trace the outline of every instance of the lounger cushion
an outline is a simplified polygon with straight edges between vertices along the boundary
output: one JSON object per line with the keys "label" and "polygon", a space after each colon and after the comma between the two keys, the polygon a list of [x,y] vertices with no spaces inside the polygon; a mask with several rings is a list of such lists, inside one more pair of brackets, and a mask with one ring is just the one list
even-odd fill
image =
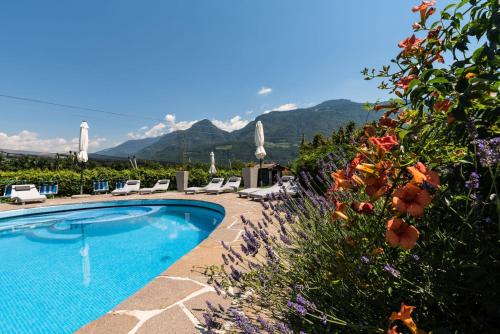
{"label": "lounger cushion", "polygon": [[288,182],[294,180],[294,177],[292,176],[283,176],[281,179],[282,182]]}
{"label": "lounger cushion", "polygon": [[229,178],[228,182],[237,182],[241,179],[238,177],[233,176]]}
{"label": "lounger cushion", "polygon": [[134,180],[130,180],[125,183],[128,185],[134,185],[138,184],[138,181]]}
{"label": "lounger cushion", "polygon": [[169,183],[169,180],[160,180],[159,179],[158,184],[165,184]]}
{"label": "lounger cushion", "polygon": [[217,178],[213,178],[215,179],[212,179],[211,183],[220,183],[221,179]]}
{"label": "lounger cushion", "polygon": [[29,191],[31,189],[31,185],[16,185],[12,187],[15,189],[13,190],[18,191]]}

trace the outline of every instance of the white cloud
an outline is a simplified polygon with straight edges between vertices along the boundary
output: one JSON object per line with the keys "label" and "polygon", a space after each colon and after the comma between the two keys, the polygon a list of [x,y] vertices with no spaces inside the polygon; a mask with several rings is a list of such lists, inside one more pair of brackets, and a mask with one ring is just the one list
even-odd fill
{"label": "white cloud", "polygon": [[[76,151],[78,148],[78,138],[76,137],[69,140],[64,138],[40,138],[38,133],[26,130],[23,130],[17,134],[9,135],[0,131],[0,148],[6,149],[31,151],[52,153],[61,152]],[[106,142],[106,138],[98,137],[89,139],[89,151],[93,151],[99,148]]]}
{"label": "white cloud", "polygon": [[[161,122],[151,127],[143,126],[137,131],[132,131],[127,134],[130,139],[141,139],[160,136],[175,131],[188,129],[199,120],[176,122],[176,116],[172,114],[167,114],[165,117],[165,122]],[[227,120],[212,120],[211,122],[220,129],[230,132],[240,129],[247,125],[249,121],[244,119],[239,115]]]}
{"label": "white cloud", "polygon": [[212,123],[219,128],[226,131],[231,132],[242,128],[247,125],[250,121],[242,119],[240,116],[235,116],[228,121],[212,120]]}
{"label": "white cloud", "polygon": [[298,107],[296,104],[292,103],[289,103],[282,105],[276,108],[267,110],[262,113],[266,114],[273,111],[280,111],[278,112],[284,111],[288,111],[297,109]]}
{"label": "white cloud", "polygon": [[190,128],[194,123],[198,122],[198,120],[176,122],[176,116],[171,114],[167,114],[165,117],[165,121],[166,120],[169,127],[169,132],[180,130],[185,130]]}
{"label": "white cloud", "polygon": [[245,114],[249,115],[253,113],[255,111],[253,110],[248,110],[250,111],[246,111]]}
{"label": "white cloud", "polygon": [[270,94],[272,92],[272,88],[268,87],[263,87],[258,91],[258,95],[262,96],[266,96]]}
{"label": "white cloud", "polygon": [[176,122],[176,116],[168,113],[165,117],[165,122],[160,122],[150,128],[146,126],[141,127],[138,131],[134,132],[134,131],[127,133],[128,137],[132,139],[142,139],[152,137],[157,137],[174,131],[181,130],[185,130],[191,127],[198,120],[190,121],[186,121]]}

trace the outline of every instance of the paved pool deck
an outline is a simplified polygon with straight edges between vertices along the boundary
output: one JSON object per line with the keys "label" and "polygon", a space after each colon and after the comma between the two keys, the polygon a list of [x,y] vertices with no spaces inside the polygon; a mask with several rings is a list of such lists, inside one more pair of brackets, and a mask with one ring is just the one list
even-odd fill
{"label": "paved pool deck", "polygon": [[227,308],[229,301],[216,294],[212,287],[208,286],[205,278],[196,268],[222,263],[221,255],[223,250],[221,240],[234,245],[239,245],[243,227],[240,217],[242,215],[251,220],[256,221],[261,217],[261,203],[240,198],[235,194],[205,195],[207,194],[187,195],[173,191],[149,195],[133,195],[116,197],[106,194],[77,199],[67,198],[48,199],[44,204],[36,204],[16,205],[4,203],[0,204],[0,211],[16,209],[57,205],[130,199],[186,199],[206,201],[219,204],[225,208],[226,214],[220,225],[200,244],[168,268],[136,293],[99,318],[79,329],[76,334],[155,334],[160,333],[191,334],[202,333],[203,313],[206,308],[206,300],[211,301],[214,305],[221,304]]}

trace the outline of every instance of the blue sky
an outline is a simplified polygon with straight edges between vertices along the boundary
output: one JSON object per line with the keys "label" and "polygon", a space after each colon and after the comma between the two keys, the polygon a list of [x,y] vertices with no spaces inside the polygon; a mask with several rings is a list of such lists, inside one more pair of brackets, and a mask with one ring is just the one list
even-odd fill
{"label": "blue sky", "polygon": [[[373,82],[365,82],[359,72],[365,67],[378,67],[386,63],[398,53],[397,42],[411,34],[411,24],[418,17],[409,10],[419,2],[407,0],[357,0],[345,1],[323,0],[160,0],[140,1],[118,0],[54,1],[17,1],[2,2],[0,9],[0,94],[18,96],[127,114],[132,117],[119,117],[99,113],[0,98],[0,148],[32,149],[50,151],[61,151],[74,146],[80,120],[85,119],[90,123],[91,151],[111,146],[128,139],[155,135],[189,126],[193,121],[208,118],[222,128],[230,130],[243,126],[245,122],[268,110],[309,106],[332,98],[346,98],[360,102],[386,98]],[[450,1],[441,1],[437,8],[443,8]]]}

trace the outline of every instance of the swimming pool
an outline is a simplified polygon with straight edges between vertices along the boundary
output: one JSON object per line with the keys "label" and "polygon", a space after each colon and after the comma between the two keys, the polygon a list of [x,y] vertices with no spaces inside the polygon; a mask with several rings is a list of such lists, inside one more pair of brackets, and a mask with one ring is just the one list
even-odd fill
{"label": "swimming pool", "polygon": [[224,217],[224,209],[216,204],[198,201],[178,200],[133,200],[66,205],[0,212],[0,333],[70,333],[107,312],[138,290],[205,239]]}

